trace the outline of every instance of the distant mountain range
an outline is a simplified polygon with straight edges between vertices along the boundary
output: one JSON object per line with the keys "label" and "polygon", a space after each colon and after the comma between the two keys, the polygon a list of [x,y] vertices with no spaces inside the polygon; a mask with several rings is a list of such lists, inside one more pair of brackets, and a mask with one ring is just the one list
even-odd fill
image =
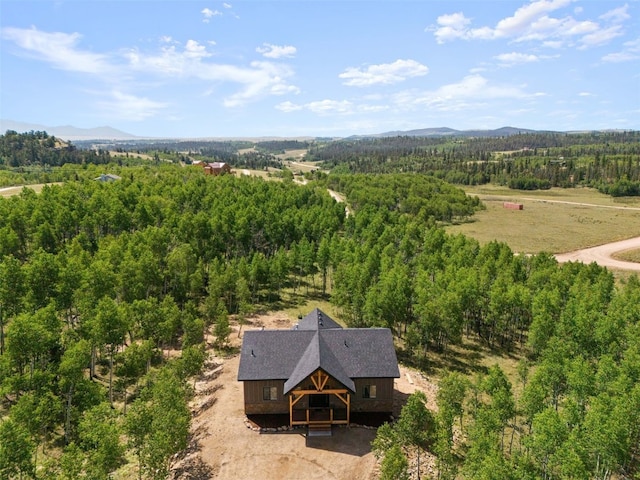
{"label": "distant mountain range", "polygon": [[[141,137],[107,126],[92,128],[80,128],[72,126],[47,126],[9,120],[0,119],[0,134],[4,134],[8,130],[13,130],[21,133],[31,131],[45,131],[49,134],[68,141],[91,140],[149,140],[149,137]],[[377,138],[402,136],[423,137],[501,137],[520,134],[535,133],[578,133],[576,132],[556,132],[545,130],[536,130],[506,126],[498,129],[477,130],[458,130],[446,127],[417,129],[404,131],[391,131],[382,133],[351,136],[347,139]],[[257,141],[262,141],[287,138],[310,139],[314,137],[253,137]],[[198,140],[225,140],[225,137],[213,137],[202,138]],[[251,140],[251,137],[240,137],[245,140]],[[241,138],[230,137],[226,140]],[[177,137],[171,138],[178,141]],[[155,140],[162,140],[160,137]]]}
{"label": "distant mountain range", "polygon": [[[376,138],[402,136],[423,137],[447,137],[451,136],[462,137],[501,137],[519,134],[534,133],[543,133],[543,131],[512,127],[502,127],[502,128],[486,130],[458,130],[446,127],[420,129],[404,131],[392,131],[378,134],[353,136],[348,138]],[[549,133],[549,131],[544,131],[544,133]]]}
{"label": "distant mountain range", "polygon": [[106,126],[91,128],[80,128],[72,126],[47,126],[9,120],[0,119],[0,133],[3,134],[8,130],[12,130],[21,133],[32,131],[45,131],[49,134],[64,140],[70,141],[79,140],[133,140],[140,137]]}

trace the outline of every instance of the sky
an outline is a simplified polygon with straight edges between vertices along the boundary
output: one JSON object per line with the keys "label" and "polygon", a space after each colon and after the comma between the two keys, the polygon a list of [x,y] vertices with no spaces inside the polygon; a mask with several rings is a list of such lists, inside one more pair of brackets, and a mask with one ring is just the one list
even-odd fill
{"label": "sky", "polygon": [[110,126],[138,136],[185,138],[282,136],[340,137],[446,126],[458,130],[499,128],[505,126],[544,130],[640,129],[640,0],[432,0],[390,1],[352,0],[247,1],[83,0],[0,0],[0,115],[1,119],[52,126],[69,125],[84,128]]}

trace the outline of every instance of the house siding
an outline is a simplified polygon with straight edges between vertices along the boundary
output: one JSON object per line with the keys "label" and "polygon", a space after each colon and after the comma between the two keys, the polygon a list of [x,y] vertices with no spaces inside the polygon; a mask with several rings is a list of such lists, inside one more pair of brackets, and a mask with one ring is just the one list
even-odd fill
{"label": "house siding", "polygon": [[[391,412],[393,407],[394,378],[359,378],[361,379],[353,379],[356,387],[356,393],[351,396],[351,412]],[[376,385],[376,398],[363,398],[364,387],[370,385]]]}
{"label": "house siding", "polygon": [[[266,380],[262,381],[244,381],[245,414],[289,414],[289,396],[283,395],[284,387],[284,380]],[[263,400],[263,387],[273,387],[277,387],[278,393],[278,400]]]}
{"label": "house siding", "polygon": [[[259,414],[289,414],[289,395],[283,395],[284,385],[284,380],[266,380],[264,381],[243,381],[244,390],[245,410],[246,415]],[[351,395],[351,412],[392,412],[393,406],[394,378],[367,378],[365,379],[355,379],[356,393]],[[278,387],[278,400],[263,400],[263,387]],[[376,398],[363,398],[364,386],[376,385]],[[296,410],[309,408],[307,395],[294,406]],[[344,388],[341,384],[331,377],[325,389],[338,388]],[[335,409],[342,407],[341,402],[332,395],[329,401]],[[307,379],[299,385],[305,389],[312,384],[310,379]]]}

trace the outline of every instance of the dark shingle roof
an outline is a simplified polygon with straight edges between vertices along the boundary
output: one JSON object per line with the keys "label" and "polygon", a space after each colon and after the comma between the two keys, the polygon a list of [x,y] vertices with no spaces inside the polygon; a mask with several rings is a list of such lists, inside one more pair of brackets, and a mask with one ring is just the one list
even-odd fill
{"label": "dark shingle roof", "polygon": [[298,329],[282,330],[246,331],[244,335],[238,377],[239,381],[256,380],[285,380],[285,393],[289,392],[308,376],[320,368],[352,391],[356,390],[352,379],[359,378],[396,378],[400,376],[391,333],[389,329],[383,328],[361,329],[344,329],[324,313],[316,309],[299,322]]}
{"label": "dark shingle roof", "polygon": [[315,330],[333,328],[342,328],[342,326],[336,322],[322,311],[317,308],[302,319],[299,322],[295,328],[302,330]]}

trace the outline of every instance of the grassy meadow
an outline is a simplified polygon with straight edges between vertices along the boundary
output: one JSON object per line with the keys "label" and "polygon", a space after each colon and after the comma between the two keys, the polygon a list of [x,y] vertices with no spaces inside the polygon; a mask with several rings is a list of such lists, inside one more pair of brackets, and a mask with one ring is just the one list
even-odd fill
{"label": "grassy meadow", "polygon": [[[541,251],[552,253],[561,253],[634,237],[640,235],[640,198],[629,198],[615,199],[588,188],[564,189],[555,188],[543,191],[518,191],[491,185],[464,188],[466,193],[480,198],[487,209],[475,214],[469,222],[448,226],[447,231],[453,234],[460,233],[476,239],[482,244],[495,240],[506,242],[515,253],[537,253]],[[524,210],[510,210],[503,207],[503,202],[514,202],[523,204]]]}

